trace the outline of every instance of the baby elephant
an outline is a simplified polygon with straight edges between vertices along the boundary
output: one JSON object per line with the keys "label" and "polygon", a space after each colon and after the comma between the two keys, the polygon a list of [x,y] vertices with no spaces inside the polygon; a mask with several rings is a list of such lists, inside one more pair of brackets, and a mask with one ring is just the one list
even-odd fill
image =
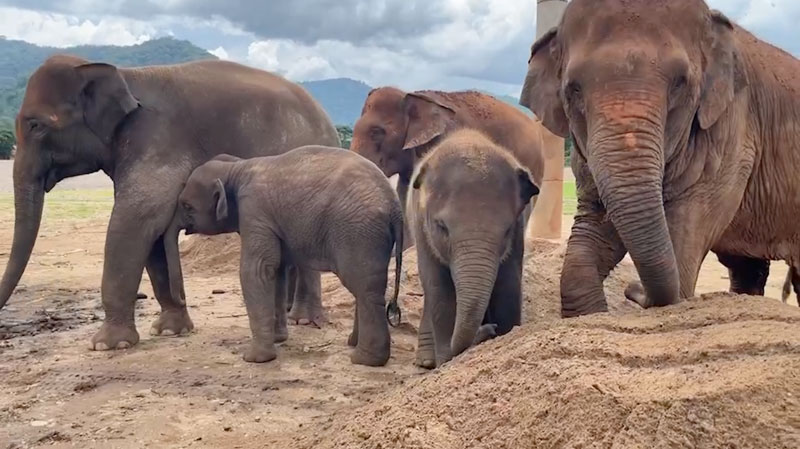
{"label": "baby elephant", "polygon": [[419,271],[424,293],[424,305],[416,364],[431,369],[445,362],[482,340],[509,332],[513,326],[520,324],[522,299],[521,286],[524,241],[523,212],[532,197],[539,192],[528,171],[508,152],[475,130],[462,130],[451,135],[426,155],[417,168],[411,182],[413,189],[408,201],[409,219],[417,246]]}
{"label": "baby elephant", "polygon": [[178,231],[210,235],[238,231],[241,239],[240,279],[253,339],[243,358],[249,362],[266,362],[277,358],[275,343],[287,340],[286,313],[287,269],[292,266],[319,271],[333,271],[357,300],[353,332],[348,343],[355,348],[350,360],[357,365],[382,366],[388,361],[390,354],[390,336],[384,308],[388,275],[387,270],[394,246],[397,250],[394,303],[397,299],[400,278],[403,220],[399,199],[382,172],[368,160],[343,149],[305,145],[282,155],[241,160],[224,154],[194,170],[180,195],[176,213],[165,240],[172,290],[178,298],[182,297],[182,281],[177,241]]}

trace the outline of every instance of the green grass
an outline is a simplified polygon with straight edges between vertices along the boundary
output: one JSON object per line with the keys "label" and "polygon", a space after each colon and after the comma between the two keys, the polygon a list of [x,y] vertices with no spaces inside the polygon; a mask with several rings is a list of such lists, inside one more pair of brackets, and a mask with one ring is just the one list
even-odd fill
{"label": "green grass", "polygon": [[[94,189],[92,190],[56,190],[45,195],[45,204],[43,214],[43,220],[87,220],[108,217],[113,205],[113,189]],[[13,193],[1,193],[0,198],[0,216],[4,220],[13,220],[14,216]]]}
{"label": "green grass", "polygon": [[566,181],[566,179],[563,183],[563,215],[567,215],[571,216],[575,214],[577,206],[576,185],[574,181]]}

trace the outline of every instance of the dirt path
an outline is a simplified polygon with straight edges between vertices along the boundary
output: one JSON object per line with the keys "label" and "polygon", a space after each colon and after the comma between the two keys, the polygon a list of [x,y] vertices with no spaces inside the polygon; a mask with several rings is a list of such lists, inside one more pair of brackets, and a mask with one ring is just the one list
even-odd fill
{"label": "dirt path", "polygon": [[[418,387],[423,377],[440,386],[430,390],[432,395],[446,391],[454,385],[438,374],[428,375],[412,366],[421,299],[413,254],[408,252],[403,291],[404,318],[410,322],[392,332],[392,358],[385,368],[373,369],[350,365],[346,339],[352,324],[353,300],[331,274],[324,277],[324,301],[332,323],[323,329],[291,326],[289,341],[281,346],[277,362],[263,365],[245,364],[240,357],[250,335],[239,289],[234,256],[217,247],[187,255],[189,309],[198,331],[186,338],[153,338],[147,332],[159,309],[153,297],[138,302],[136,314],[142,341],[135,349],[110,353],[90,352],[86,348],[102,317],[99,290],[105,229],[108,215],[107,211],[86,220],[46,219],[31,263],[20,288],[0,316],[0,447],[77,447],[86,448],[193,447],[282,447],[296,443],[303,447],[328,425],[338,430],[341,416],[357,418],[375,412],[376,397],[403,408],[400,400],[411,384],[414,393],[435,400]],[[526,265],[526,319],[539,327],[558,318],[558,274],[563,254],[562,246],[541,242],[529,248]],[[753,318],[745,325],[732,320],[727,335],[761,336],[773,346],[752,346],[757,356],[773,347],[777,358],[795,356],[796,339],[789,343],[784,332],[770,338],[779,316],[786,316],[786,326],[796,326],[793,313],[771,301],[761,307],[774,318]],[[624,338],[607,343],[601,326],[590,335],[566,334],[570,338],[584,340],[586,350],[609,348],[621,353],[632,338],[640,346],[657,345],[658,339],[636,341],[636,331],[623,332]],[[621,291],[635,271],[626,262],[607,283],[613,314],[637,312],[621,298]],[[0,212],[0,257],[7,257],[11,239],[13,211]],[[714,267],[703,269],[702,288],[725,289],[728,283]],[[668,338],[708,337],[700,324]],[[525,345],[562,336],[559,323],[549,333],[534,340],[525,332]],[[622,388],[628,378],[616,370],[609,374],[609,388]],[[536,364],[524,372],[531,378],[546,366],[545,357],[531,355]],[[749,364],[747,377],[755,378],[776,367]],[[470,367],[499,347],[499,341],[470,359]],[[443,430],[436,446],[407,446],[455,448],[460,444],[447,444],[448,432]],[[714,307],[698,315],[677,315],[672,321],[714,316]],[[799,376],[794,364],[786,364],[780,374]],[[591,369],[597,372],[612,362],[599,361]],[[140,290],[153,296],[145,276]],[[529,391],[540,391],[544,384],[535,380]],[[495,371],[503,359],[488,362]],[[458,425],[474,426],[481,423],[465,420]],[[690,369],[682,379],[688,383],[692,378]],[[211,295],[213,289],[225,290],[223,294]],[[511,364],[506,369],[519,369],[523,365]],[[707,350],[714,350],[715,340],[711,340]],[[744,348],[726,350],[729,355]],[[668,312],[658,312],[667,321]],[[669,346],[680,352],[680,344]]]}

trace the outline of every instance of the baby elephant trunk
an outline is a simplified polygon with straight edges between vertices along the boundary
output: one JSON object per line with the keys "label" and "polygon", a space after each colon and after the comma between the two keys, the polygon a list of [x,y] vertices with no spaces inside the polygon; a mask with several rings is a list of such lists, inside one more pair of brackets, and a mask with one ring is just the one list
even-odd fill
{"label": "baby elephant trunk", "polygon": [[180,258],[178,239],[182,226],[179,214],[176,213],[173,219],[163,237],[164,246],[168,269],[168,273],[170,288],[170,292],[173,299],[182,305],[185,305],[185,295]]}
{"label": "baby elephant trunk", "polygon": [[469,244],[466,249],[457,253],[452,266],[452,270],[456,293],[456,313],[454,330],[451,342],[451,355],[454,357],[472,346],[476,339],[489,303],[496,279],[499,266],[499,259],[493,250],[484,244]]}

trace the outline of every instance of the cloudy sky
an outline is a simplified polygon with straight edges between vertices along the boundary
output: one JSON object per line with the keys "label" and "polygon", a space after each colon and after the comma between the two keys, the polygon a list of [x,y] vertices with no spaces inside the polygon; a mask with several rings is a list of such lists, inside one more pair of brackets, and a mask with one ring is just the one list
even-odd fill
{"label": "cloudy sky", "polygon": [[[297,81],[342,77],[360,79],[374,86],[390,84],[407,89],[434,88],[450,89],[479,88],[503,94],[518,94],[534,32],[536,0],[24,0],[0,0],[0,35],[43,45],[62,47],[83,44],[129,45],[166,35],[189,40],[220,57],[279,72]],[[800,0],[708,0],[710,4],[766,40],[800,56]]]}

